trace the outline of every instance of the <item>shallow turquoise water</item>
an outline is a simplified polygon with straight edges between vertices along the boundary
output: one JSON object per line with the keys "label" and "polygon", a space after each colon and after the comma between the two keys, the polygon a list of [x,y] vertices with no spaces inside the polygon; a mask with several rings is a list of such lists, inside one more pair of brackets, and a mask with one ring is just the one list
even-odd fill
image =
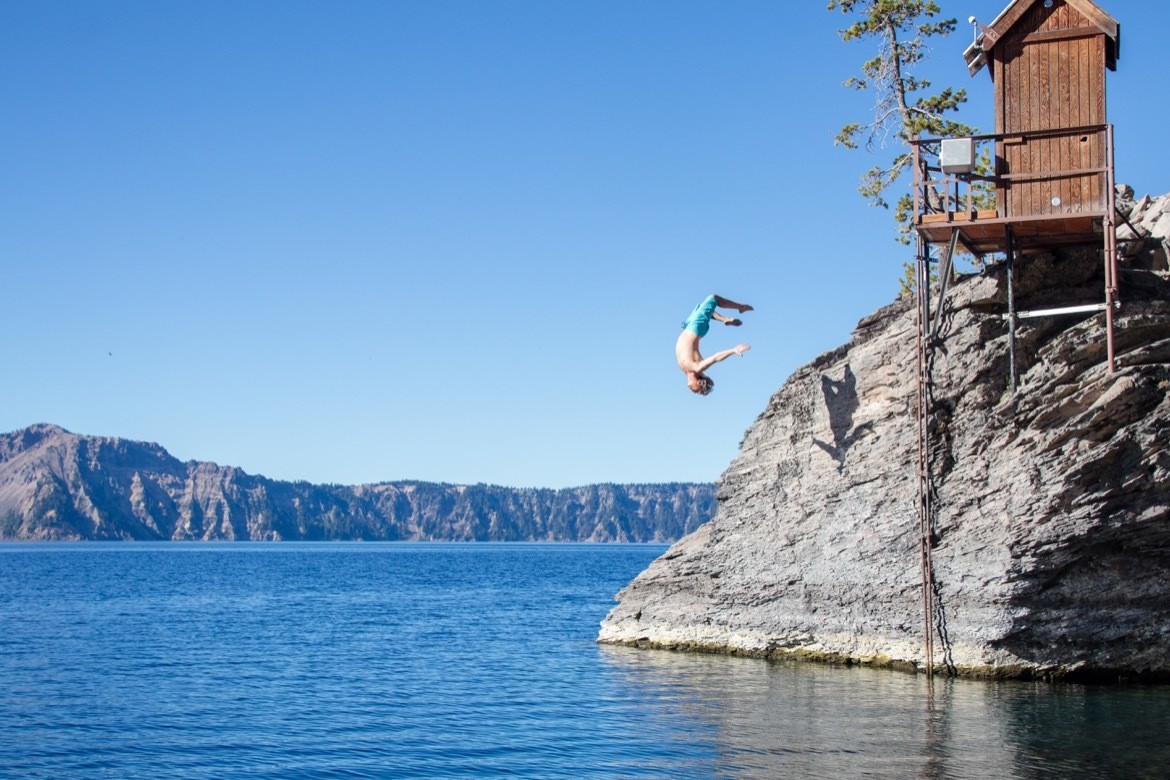
{"label": "shallow turquoise water", "polygon": [[955,778],[1170,777],[1170,689],[939,681],[888,671],[833,668],[600,647],[592,641],[615,593],[665,548],[639,545],[376,544],[110,544],[0,546],[0,777],[91,778],[396,778],[400,777]]}

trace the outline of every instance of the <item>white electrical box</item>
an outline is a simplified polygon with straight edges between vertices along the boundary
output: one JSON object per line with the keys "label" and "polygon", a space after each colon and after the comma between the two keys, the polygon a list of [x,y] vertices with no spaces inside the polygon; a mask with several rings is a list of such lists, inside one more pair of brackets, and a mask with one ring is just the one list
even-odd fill
{"label": "white electrical box", "polygon": [[941,149],[939,159],[942,171],[949,174],[956,174],[973,173],[975,169],[975,144],[973,138],[957,138],[941,140]]}

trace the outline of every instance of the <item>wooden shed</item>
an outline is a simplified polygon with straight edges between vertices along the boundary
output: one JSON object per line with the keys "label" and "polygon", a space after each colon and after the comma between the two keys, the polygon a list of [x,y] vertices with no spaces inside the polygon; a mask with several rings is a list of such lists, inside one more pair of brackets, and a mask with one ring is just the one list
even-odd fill
{"label": "wooden shed", "polygon": [[[1113,128],[1106,121],[1105,72],[1116,68],[1120,38],[1120,24],[1090,0],[1012,0],[992,23],[982,29],[964,55],[972,76],[986,67],[994,84],[996,133],[964,139],[921,138],[911,141],[913,158],[914,228],[920,241],[919,275],[926,273],[930,245],[948,245],[940,266],[949,274],[951,257],[959,246],[979,258],[996,252],[1005,254],[1010,292],[1013,258],[1063,245],[1100,245],[1104,251],[1105,301],[1037,312],[1016,312],[1009,292],[1009,320],[1014,345],[1015,320],[1032,316],[1105,311],[1109,370],[1113,371],[1113,312],[1118,303]],[[991,171],[982,170],[976,160],[981,153],[994,160]],[[993,191],[994,208],[986,201]]]}
{"label": "wooden shed", "polygon": [[1120,39],[1120,24],[1090,0],[1014,0],[982,33],[964,55],[972,76],[986,65],[995,87],[995,133],[1002,138],[997,144],[999,215],[1009,217],[1102,212],[1107,206],[1106,178],[1100,172],[1107,160],[1105,71],[1116,69]]}
{"label": "wooden shed", "polygon": [[[1090,0],[1013,0],[991,24],[983,28],[964,55],[972,76],[986,67],[994,84],[995,133],[967,139],[974,156],[984,154],[993,161],[992,169],[982,174],[970,168],[957,174],[943,162],[942,148],[948,139],[918,139],[911,142],[914,158],[914,227],[927,243],[950,243],[958,226],[962,245],[976,255],[1007,251],[1013,241],[1020,251],[1044,250],[1055,245],[1098,241],[1114,219],[1112,127],[1106,122],[1106,71],[1117,67],[1121,26]],[[986,203],[986,192],[994,192],[994,207]]]}

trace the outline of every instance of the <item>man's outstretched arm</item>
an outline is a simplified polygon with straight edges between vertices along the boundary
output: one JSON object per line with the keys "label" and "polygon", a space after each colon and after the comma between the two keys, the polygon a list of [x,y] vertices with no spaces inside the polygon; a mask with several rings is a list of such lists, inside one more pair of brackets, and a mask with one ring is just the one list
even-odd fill
{"label": "man's outstretched arm", "polygon": [[733,355],[741,355],[749,349],[751,345],[745,344],[741,344],[734,348],[720,352],[703,360],[698,365],[694,370],[698,373],[702,373],[715,364],[724,360]]}

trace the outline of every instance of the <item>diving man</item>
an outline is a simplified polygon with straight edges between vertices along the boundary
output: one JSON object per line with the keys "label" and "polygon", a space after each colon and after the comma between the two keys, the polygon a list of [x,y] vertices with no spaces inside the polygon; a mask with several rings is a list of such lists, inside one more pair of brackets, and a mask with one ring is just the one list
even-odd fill
{"label": "diving man", "polygon": [[687,386],[693,392],[705,396],[712,390],[714,383],[704,372],[713,365],[724,360],[734,354],[740,356],[751,347],[747,344],[741,344],[732,349],[720,352],[708,358],[703,358],[699,350],[700,339],[707,334],[712,318],[729,326],[741,326],[742,320],[729,318],[717,312],[715,308],[732,309],[742,313],[753,310],[752,306],[734,302],[717,295],[710,295],[698,304],[682,324],[683,329],[676,343],[676,356],[679,367],[687,377]]}

